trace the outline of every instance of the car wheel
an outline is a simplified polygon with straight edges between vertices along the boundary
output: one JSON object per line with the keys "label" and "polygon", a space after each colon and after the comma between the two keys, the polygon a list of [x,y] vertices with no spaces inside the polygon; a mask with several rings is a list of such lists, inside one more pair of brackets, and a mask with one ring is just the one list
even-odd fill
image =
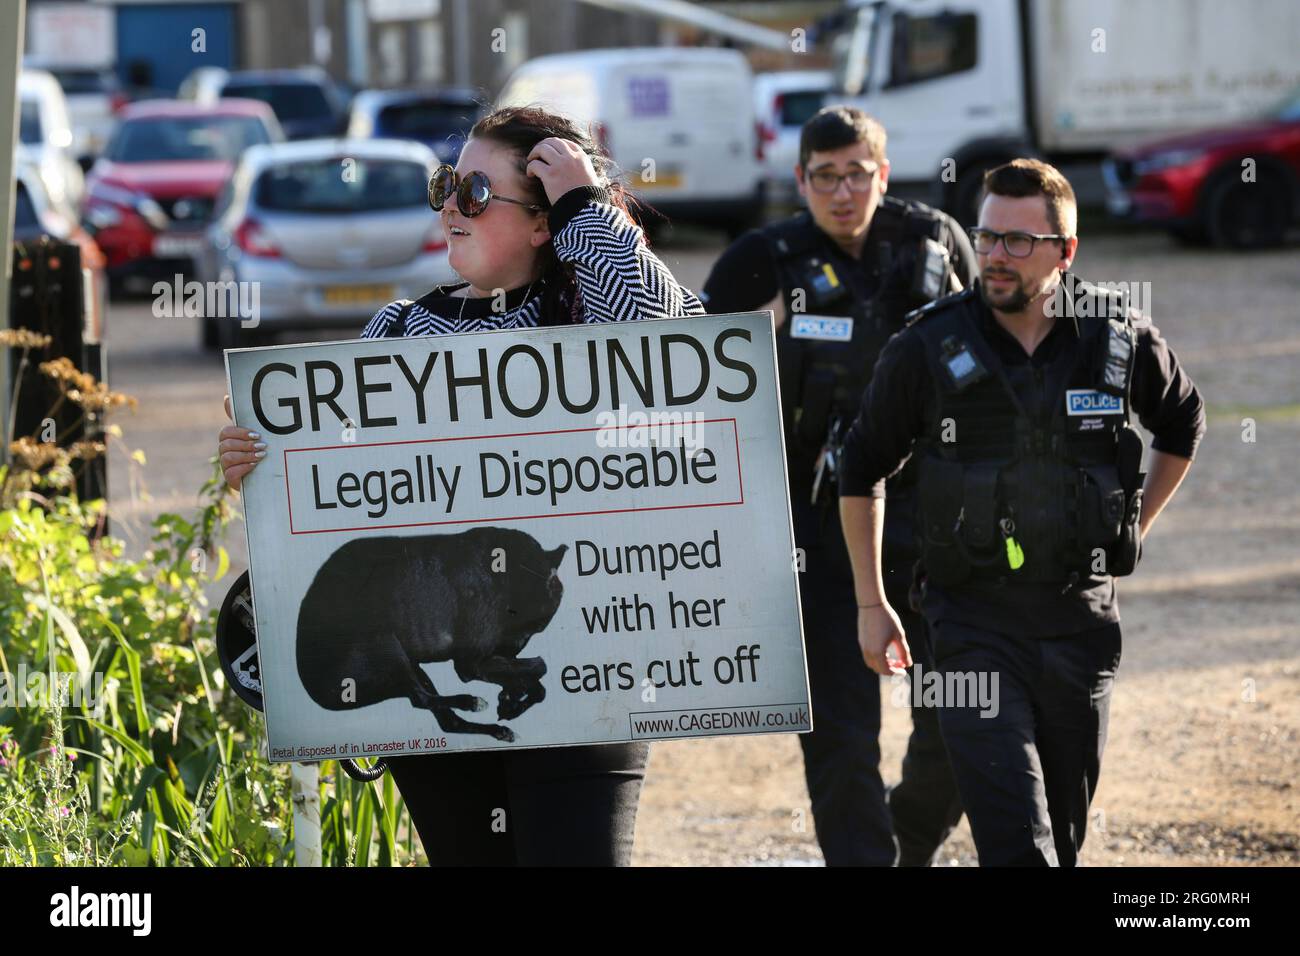
{"label": "car wheel", "polygon": [[200,319],[200,346],[203,351],[214,351],[219,349],[220,341],[218,320],[205,316]]}
{"label": "car wheel", "polygon": [[746,219],[729,219],[724,224],[723,229],[728,242],[733,242],[746,232],[751,228]]}
{"label": "car wheel", "polygon": [[217,327],[218,346],[220,350],[255,347],[261,344],[262,334],[257,328],[243,328],[242,321],[236,316],[228,316],[214,320]]}
{"label": "car wheel", "polygon": [[1180,244],[1190,246],[1203,246],[1208,244],[1209,239],[1201,223],[1194,223],[1169,227],[1168,233]]}
{"label": "car wheel", "polygon": [[1213,184],[1207,193],[1205,209],[1205,229],[1216,246],[1240,249],[1256,249],[1279,245],[1284,239],[1290,220],[1289,192],[1281,177],[1270,170],[1261,171],[1254,182],[1243,182],[1237,170],[1232,169]]}
{"label": "car wheel", "polygon": [[729,241],[733,241],[752,229],[762,227],[764,220],[764,205],[760,200],[724,222],[724,228]]}

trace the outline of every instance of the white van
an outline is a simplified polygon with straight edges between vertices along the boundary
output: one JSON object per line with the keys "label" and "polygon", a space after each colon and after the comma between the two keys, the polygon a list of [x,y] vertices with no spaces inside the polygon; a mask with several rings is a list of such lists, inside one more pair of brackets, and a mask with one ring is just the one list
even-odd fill
{"label": "white van", "polygon": [[803,125],[826,104],[832,80],[830,71],[775,71],[757,73],[754,78],[754,97],[756,114],[763,143],[763,163],[768,201],[797,203],[799,199],[794,169],[799,161],[799,147]]}
{"label": "white van", "polygon": [[558,111],[588,125],[622,169],[633,192],[668,217],[719,224],[735,235],[761,221],[763,198],[760,141],[753,107],[753,78],[745,57],[736,50],[707,48],[619,48],[542,56],[524,64],[511,75],[498,100],[498,106],[537,105]]}

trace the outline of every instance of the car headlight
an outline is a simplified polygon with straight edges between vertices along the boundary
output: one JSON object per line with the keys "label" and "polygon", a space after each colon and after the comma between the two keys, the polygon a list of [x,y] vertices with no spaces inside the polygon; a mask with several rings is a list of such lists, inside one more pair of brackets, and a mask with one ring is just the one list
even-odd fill
{"label": "car headlight", "polygon": [[112,206],[96,204],[88,207],[85,216],[85,221],[96,230],[100,230],[118,225],[123,220],[120,211]]}
{"label": "car headlight", "polygon": [[135,206],[136,210],[153,228],[159,231],[166,231],[170,219],[160,205],[151,198],[142,197]]}
{"label": "car headlight", "polygon": [[165,231],[170,223],[170,219],[160,205],[150,197],[109,183],[99,182],[93,185],[89,192],[85,220],[98,228],[103,228],[94,217],[99,216],[106,225],[114,225],[121,220],[120,208],[135,212],[157,231]]}
{"label": "car headlight", "polygon": [[1201,159],[1205,154],[1204,149],[1181,149],[1158,153],[1143,159],[1137,160],[1134,164],[1134,171],[1139,176],[1168,169],[1191,164]]}

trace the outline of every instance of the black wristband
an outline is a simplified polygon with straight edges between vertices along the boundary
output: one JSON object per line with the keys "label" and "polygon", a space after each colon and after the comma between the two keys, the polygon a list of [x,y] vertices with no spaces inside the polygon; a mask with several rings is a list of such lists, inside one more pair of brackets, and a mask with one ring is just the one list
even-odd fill
{"label": "black wristband", "polygon": [[601,202],[609,204],[611,200],[610,192],[605,186],[587,185],[568,190],[552,207],[547,216],[548,227],[553,237],[566,227],[576,214],[590,202]]}

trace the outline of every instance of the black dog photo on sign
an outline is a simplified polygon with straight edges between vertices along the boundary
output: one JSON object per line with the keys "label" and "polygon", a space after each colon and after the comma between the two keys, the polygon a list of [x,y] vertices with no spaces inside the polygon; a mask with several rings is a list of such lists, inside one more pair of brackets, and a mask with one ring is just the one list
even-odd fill
{"label": "black dog photo on sign", "polygon": [[515,719],[546,696],[540,680],[548,668],[541,657],[518,657],[530,638],[547,627],[558,608],[564,591],[557,572],[568,545],[547,551],[526,532],[483,526],[459,534],[360,538],[345,543],[324,562],[304,596],[297,625],[297,666],[302,684],[315,703],[329,710],[351,710],[398,698],[409,699],[413,707],[430,710],[444,733],[488,734],[501,741],[514,741],[514,732],[501,725],[468,721],[454,711],[484,711],[487,702],[471,694],[441,695],[421,665],[450,661],[461,681],[481,680],[501,686],[496,713],[501,720]]}

